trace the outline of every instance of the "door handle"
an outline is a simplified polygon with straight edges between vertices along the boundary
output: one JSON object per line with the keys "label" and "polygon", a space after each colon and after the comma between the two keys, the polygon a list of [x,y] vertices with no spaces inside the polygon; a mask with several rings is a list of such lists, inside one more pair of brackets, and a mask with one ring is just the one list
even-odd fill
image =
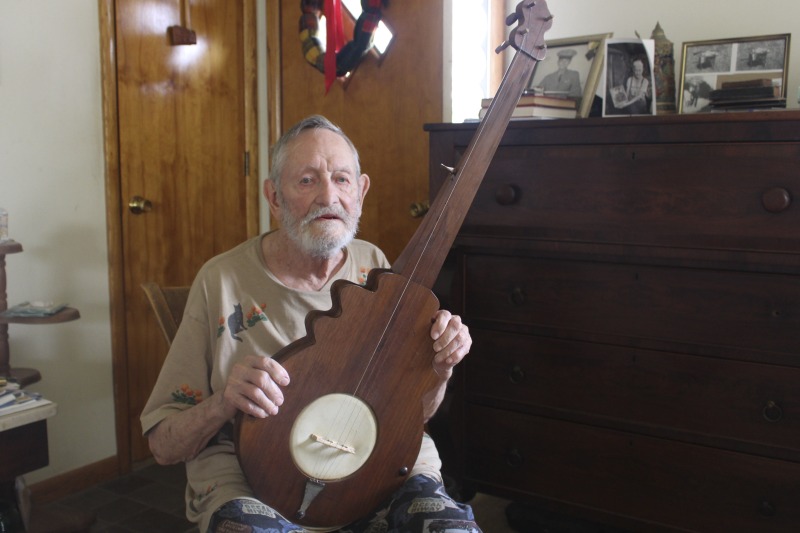
{"label": "door handle", "polygon": [[132,197],[128,204],[130,212],[136,215],[151,211],[152,209],[152,202],[142,197],[137,195],[137,196]]}

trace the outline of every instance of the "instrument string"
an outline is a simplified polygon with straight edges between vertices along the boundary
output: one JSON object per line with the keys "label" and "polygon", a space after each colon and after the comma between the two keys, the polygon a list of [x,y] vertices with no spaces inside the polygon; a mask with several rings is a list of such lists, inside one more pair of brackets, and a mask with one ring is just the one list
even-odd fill
{"label": "instrument string", "polygon": [[[379,369],[380,364],[375,362],[380,348],[393,321],[397,315],[400,306],[410,286],[410,281],[406,278],[401,293],[390,313],[377,340],[372,348],[372,352],[364,367],[363,371],[351,394],[355,398],[368,377]],[[331,435],[336,435],[336,440],[341,443],[349,442],[360,423],[356,406],[352,405],[348,410],[340,406],[336,416],[331,419],[329,431]],[[344,454],[335,454],[333,459],[321,458],[318,459],[326,462],[319,470],[327,474],[344,458]],[[360,453],[358,449],[355,453]]]}

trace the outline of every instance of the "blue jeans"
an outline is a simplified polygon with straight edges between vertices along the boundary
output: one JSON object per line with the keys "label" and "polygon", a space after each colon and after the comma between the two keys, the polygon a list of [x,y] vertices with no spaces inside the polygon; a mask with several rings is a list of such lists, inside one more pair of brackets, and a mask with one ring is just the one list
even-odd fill
{"label": "blue jeans", "polygon": [[[476,523],[470,506],[458,503],[448,496],[441,482],[424,475],[417,475],[408,480],[382,505],[368,516],[340,529],[339,533],[432,533],[445,532],[482,533]],[[304,529],[283,517],[268,506],[244,499],[236,499],[223,505],[213,515],[207,533],[302,533]]]}

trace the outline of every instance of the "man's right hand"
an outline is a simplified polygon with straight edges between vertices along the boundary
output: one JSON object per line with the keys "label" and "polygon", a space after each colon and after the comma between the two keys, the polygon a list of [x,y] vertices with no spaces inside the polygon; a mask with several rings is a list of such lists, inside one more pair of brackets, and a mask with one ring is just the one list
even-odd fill
{"label": "man's right hand", "polygon": [[281,387],[289,384],[289,377],[286,371],[278,362],[266,357],[249,356],[233,367],[224,391],[215,393],[205,400],[188,409],[176,412],[166,417],[147,434],[150,449],[159,464],[171,464],[192,459],[205,448],[212,437],[241,410],[250,415],[262,418],[276,415],[284,399]]}
{"label": "man's right hand", "polygon": [[227,382],[223,395],[224,408],[231,419],[238,410],[258,418],[277,415],[284,399],[281,388],[289,384],[290,378],[283,366],[273,359],[255,355],[249,355],[242,361],[234,365]]}

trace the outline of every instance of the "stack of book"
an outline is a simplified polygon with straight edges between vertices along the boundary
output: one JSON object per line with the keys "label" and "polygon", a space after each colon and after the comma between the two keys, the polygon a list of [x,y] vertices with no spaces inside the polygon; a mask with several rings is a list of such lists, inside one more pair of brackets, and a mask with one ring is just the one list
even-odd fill
{"label": "stack of book", "polygon": [[38,393],[30,392],[20,388],[16,382],[0,377],[0,416],[17,412],[51,403],[50,401],[45,399]]}
{"label": "stack of book", "polygon": [[729,111],[759,109],[780,108],[786,108],[786,99],[781,97],[781,87],[773,85],[773,79],[755,79],[750,80],[731,82],[722,82],[721,88],[711,91],[709,96],[711,111]]}
{"label": "stack of book", "polygon": [[[543,95],[527,94],[523,94],[520,99],[512,115],[512,119],[544,119],[573,118],[577,118],[577,102],[573,99]],[[481,103],[481,108],[479,112],[479,118],[483,119],[492,101],[492,98],[484,98]]]}

